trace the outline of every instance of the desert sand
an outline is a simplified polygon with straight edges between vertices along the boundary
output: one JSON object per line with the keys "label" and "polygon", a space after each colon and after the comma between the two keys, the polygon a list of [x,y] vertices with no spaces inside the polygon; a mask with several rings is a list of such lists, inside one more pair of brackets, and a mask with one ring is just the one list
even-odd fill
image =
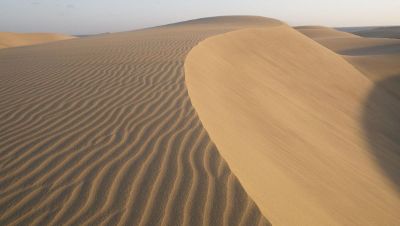
{"label": "desert sand", "polygon": [[44,43],[71,39],[76,37],[73,36],[65,35],[61,34],[49,33],[20,33],[4,32],[0,32],[0,49],[5,48],[32,45],[40,44]]}
{"label": "desert sand", "polygon": [[[395,77],[400,75],[400,39],[378,38],[365,38],[338,31],[331,28],[323,27],[298,27],[297,30],[316,41],[322,45],[339,54],[374,82],[378,82],[390,77]],[[330,34],[322,37],[320,34],[326,34]]]}
{"label": "desert sand", "polygon": [[[332,41],[332,51],[316,38],[361,38],[355,35],[321,27],[320,31],[310,30],[309,37],[277,20],[260,17],[240,16],[228,16],[201,19],[141,30],[100,35],[16,48],[0,49],[0,225],[226,225],[369,225],[400,225],[400,202],[398,173],[399,165],[399,97],[384,87],[398,90],[394,85],[379,85],[397,70],[396,52],[384,47],[385,55],[362,54],[360,49],[372,47],[367,41],[350,42],[351,47]],[[374,45],[397,45],[395,41],[375,40]],[[376,57],[375,66],[369,63],[354,63],[372,56]]]}
{"label": "desert sand", "polygon": [[[343,57],[319,44],[323,44],[340,53],[352,54],[356,57],[375,54],[380,51],[386,53],[377,57],[391,58],[383,60],[384,64],[368,65],[380,71],[389,70],[396,71],[399,65],[396,56],[398,40],[365,39],[354,35],[320,27],[303,27],[302,32],[314,38],[315,42],[287,25],[240,30],[212,37],[202,42],[189,53],[185,66],[187,86],[193,104],[202,122],[218,149],[246,190],[273,225],[400,225],[399,171],[400,167],[400,98],[379,86],[371,76],[358,71],[359,64],[352,65]],[[398,91],[400,83],[391,81],[391,86]],[[351,57],[351,62],[366,60]]]}
{"label": "desert sand", "polygon": [[223,17],[193,21],[144,30],[103,35],[25,47],[0,49],[0,225],[98,225],[268,225],[268,222],[234,176],[204,129],[191,104],[184,81],[184,59],[191,48],[206,37],[242,27],[273,23],[263,18],[253,17]]}

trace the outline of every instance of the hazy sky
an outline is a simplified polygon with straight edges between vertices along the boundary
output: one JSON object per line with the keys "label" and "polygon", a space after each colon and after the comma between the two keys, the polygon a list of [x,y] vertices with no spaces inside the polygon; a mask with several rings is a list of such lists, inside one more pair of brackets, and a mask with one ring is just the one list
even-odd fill
{"label": "hazy sky", "polygon": [[400,0],[0,0],[0,31],[27,32],[55,32],[73,34],[83,34],[122,31],[158,25],[196,18],[220,15],[257,15],[280,19],[292,25],[305,25],[348,26],[389,25],[400,25]]}

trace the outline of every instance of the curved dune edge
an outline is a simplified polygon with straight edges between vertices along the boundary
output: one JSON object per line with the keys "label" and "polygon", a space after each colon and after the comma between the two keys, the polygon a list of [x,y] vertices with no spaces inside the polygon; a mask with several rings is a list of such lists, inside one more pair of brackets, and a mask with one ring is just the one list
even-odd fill
{"label": "curved dune edge", "polygon": [[20,33],[4,32],[0,32],[0,49],[7,48],[22,46],[25,46],[41,44],[45,43],[58,41],[71,39],[76,38],[75,36],[71,36],[67,35],[52,33]]}
{"label": "curved dune edge", "polygon": [[[371,153],[365,133],[361,124],[364,105],[369,93],[373,88],[373,83],[341,57],[285,25],[266,28],[257,28],[234,31],[206,39],[191,50],[185,61],[185,73],[186,83],[191,101],[208,133],[222,155],[247,192],[260,208],[261,212],[275,225],[399,225],[400,198],[393,184],[382,172]],[[399,110],[398,102],[391,96],[384,92],[378,91],[386,103],[374,103],[369,106],[379,118],[382,105],[390,105]],[[385,123],[389,124],[392,119],[386,118]],[[396,145],[387,141],[386,145]]]}
{"label": "curved dune edge", "polygon": [[257,206],[245,191],[220,154],[203,127],[190,101],[184,81],[184,60],[191,48],[204,38],[236,29],[278,23],[261,17],[217,17],[137,31],[111,34],[24,48],[11,48],[0,51],[0,225],[169,225],[262,226],[269,225]]}

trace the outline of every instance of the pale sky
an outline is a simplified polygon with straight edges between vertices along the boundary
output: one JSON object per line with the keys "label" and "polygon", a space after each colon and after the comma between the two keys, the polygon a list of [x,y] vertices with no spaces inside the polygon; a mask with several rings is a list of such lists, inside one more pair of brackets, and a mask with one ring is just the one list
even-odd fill
{"label": "pale sky", "polygon": [[133,30],[138,28],[149,27],[197,18],[222,15],[255,15],[275,18],[286,22],[292,25],[321,25],[337,27],[354,26],[400,25],[400,0],[0,0],[0,31],[15,32],[54,32],[70,34],[87,34]]}

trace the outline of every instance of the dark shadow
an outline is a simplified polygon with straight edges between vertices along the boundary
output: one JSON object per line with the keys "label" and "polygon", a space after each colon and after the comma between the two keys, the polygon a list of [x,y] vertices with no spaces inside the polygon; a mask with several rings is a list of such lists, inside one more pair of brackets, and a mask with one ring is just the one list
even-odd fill
{"label": "dark shadow", "polygon": [[400,54],[400,41],[399,43],[391,44],[379,45],[361,48],[351,49],[338,52],[343,55],[354,56],[373,55],[395,54]]}
{"label": "dark shadow", "polygon": [[370,146],[370,149],[376,158],[376,160],[384,172],[396,187],[398,192],[400,192],[400,75],[396,75],[377,83],[375,87],[370,92],[364,107],[363,117],[363,121],[366,137]]}

